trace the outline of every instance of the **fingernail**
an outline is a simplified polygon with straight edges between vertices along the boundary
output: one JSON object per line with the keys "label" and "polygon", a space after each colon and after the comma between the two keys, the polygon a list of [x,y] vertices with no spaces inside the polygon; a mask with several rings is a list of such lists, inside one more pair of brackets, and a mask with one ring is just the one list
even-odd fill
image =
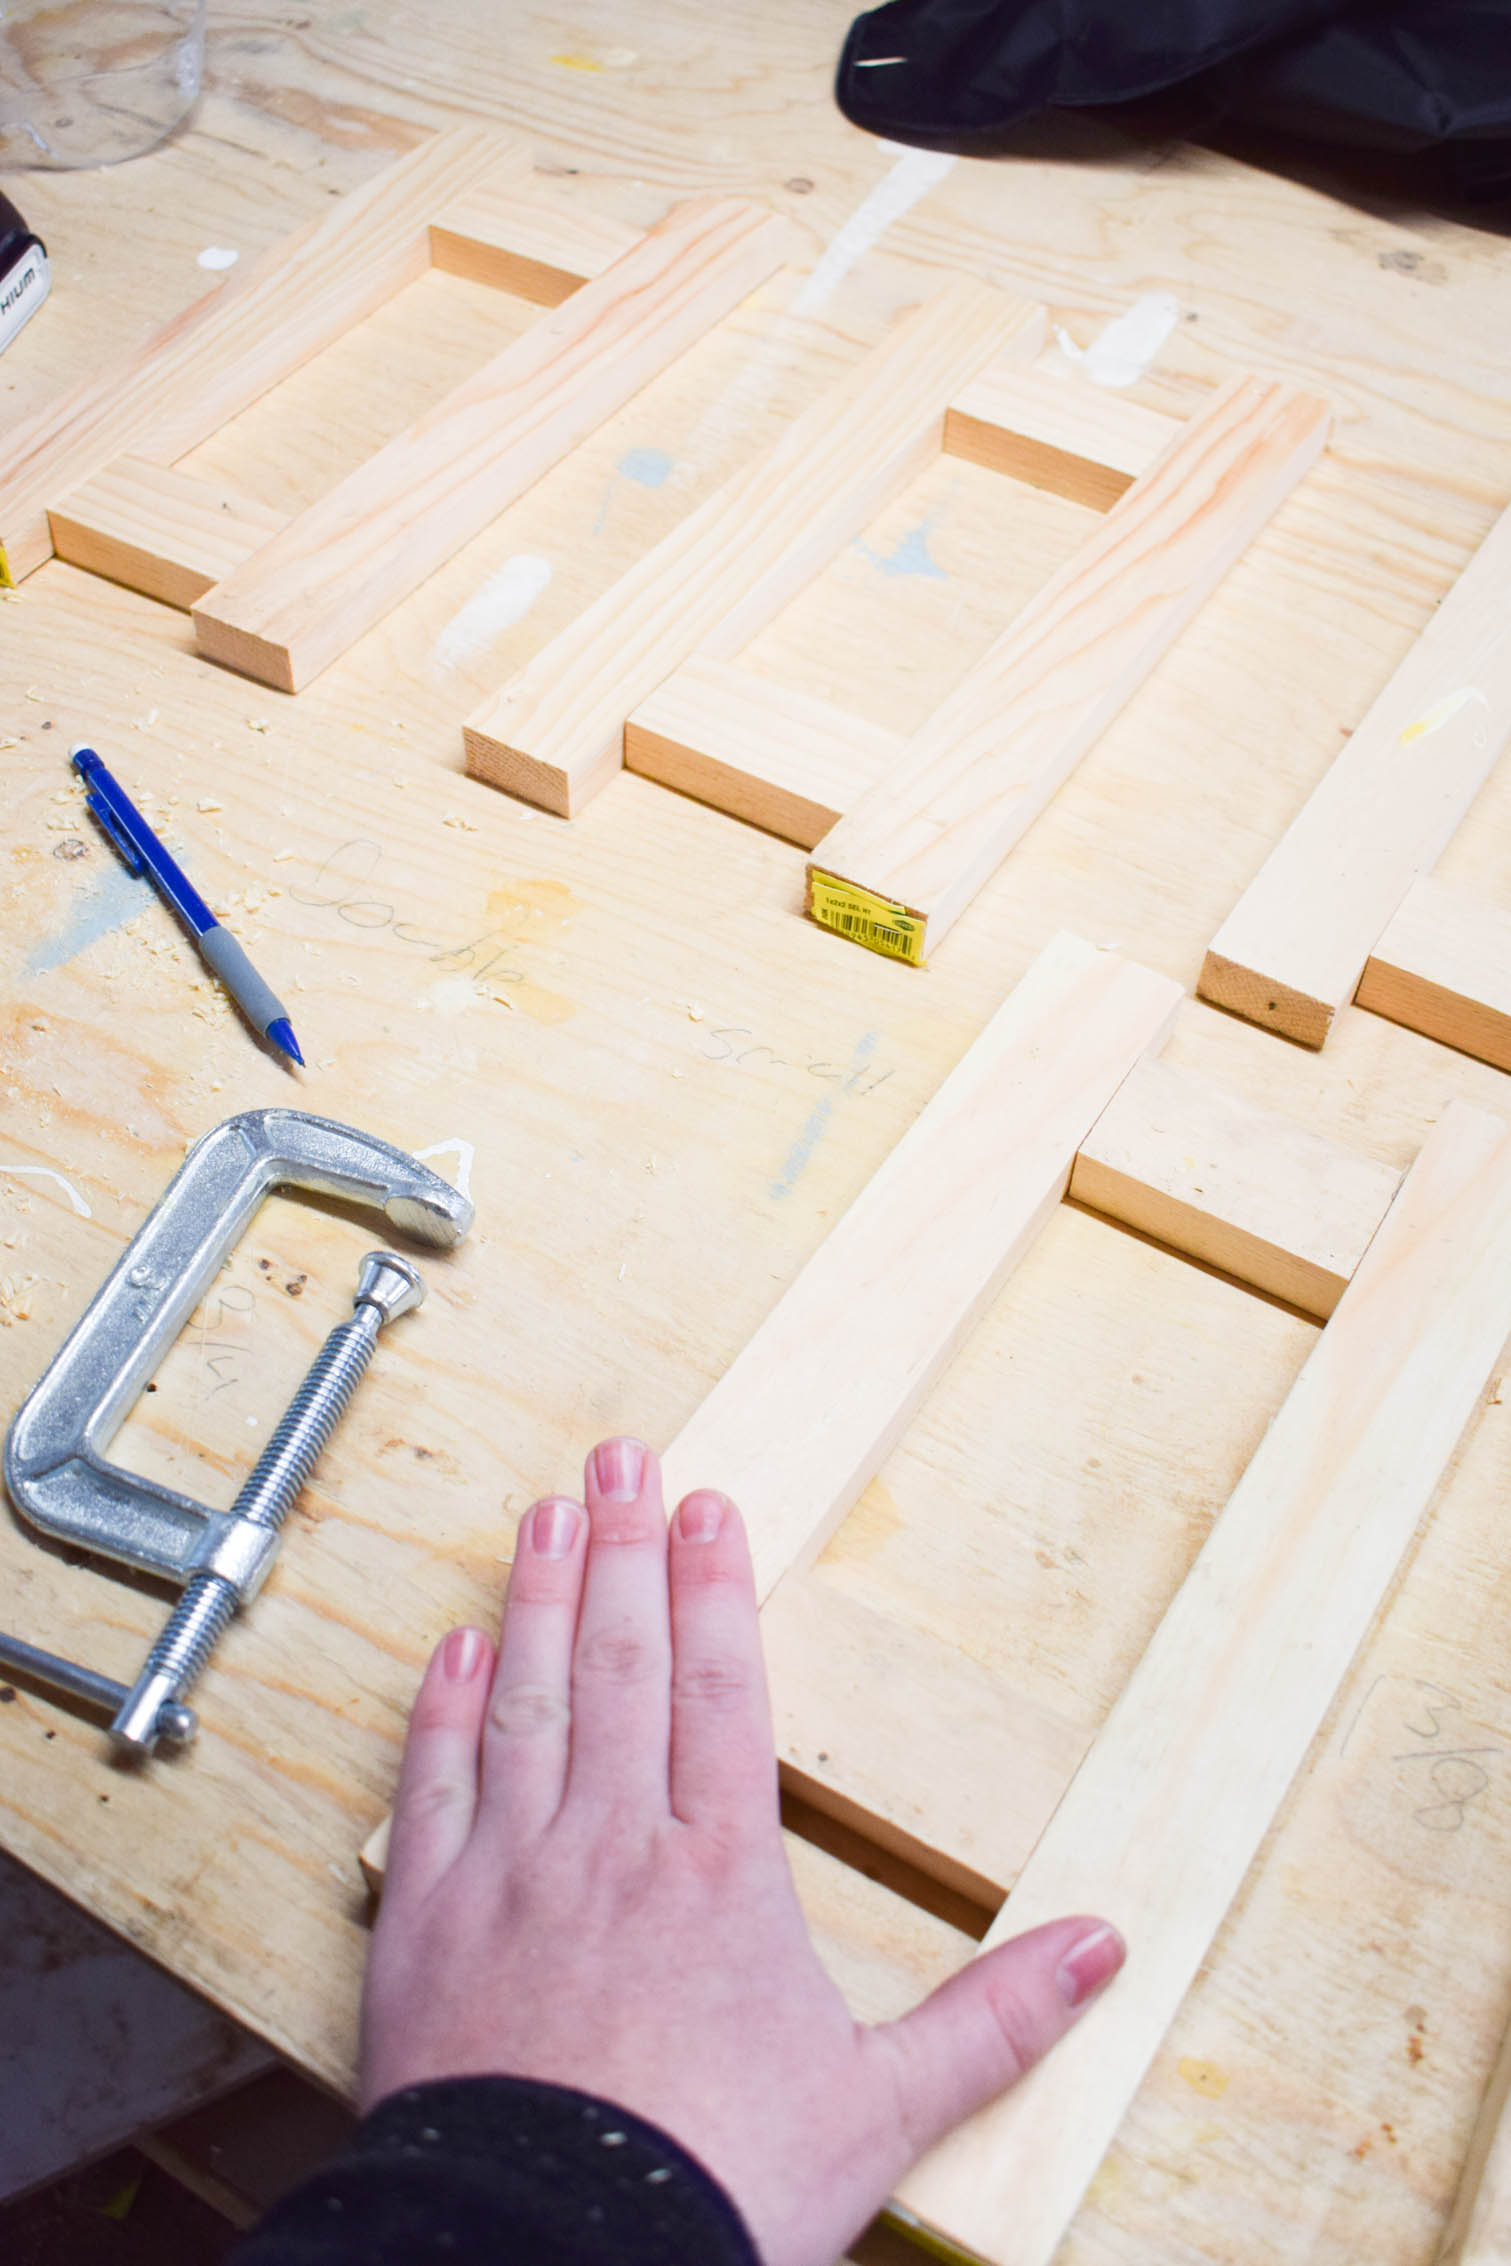
{"label": "fingernail", "polygon": [[1126,1944],[1116,1929],[1102,1922],[1082,1936],[1063,1957],[1057,1969],[1056,1981],[1068,2006],[1076,2009],[1108,1982],[1120,1969],[1126,1956]]}
{"label": "fingernail", "polygon": [[576,1504],[565,1498],[551,1498],[536,1504],[531,1517],[531,1547],[535,1554],[546,1558],[559,1559],[569,1554],[576,1539],[581,1514]]}
{"label": "fingernail", "polygon": [[619,1437],[600,1443],[592,1452],[593,1470],[598,1492],[609,1500],[627,1502],[635,1500],[641,1491],[645,1452],[640,1442],[631,1438]]}
{"label": "fingernail", "polygon": [[448,1679],[460,1683],[470,1680],[477,1670],[483,1655],[485,1641],[480,1631],[474,1628],[461,1628],[451,1632],[445,1642],[443,1653],[443,1672]]}
{"label": "fingernail", "polygon": [[709,1543],[718,1536],[730,1505],[726,1497],[714,1491],[698,1491],[685,1498],[679,1507],[677,1524],[681,1539],[691,1543]]}

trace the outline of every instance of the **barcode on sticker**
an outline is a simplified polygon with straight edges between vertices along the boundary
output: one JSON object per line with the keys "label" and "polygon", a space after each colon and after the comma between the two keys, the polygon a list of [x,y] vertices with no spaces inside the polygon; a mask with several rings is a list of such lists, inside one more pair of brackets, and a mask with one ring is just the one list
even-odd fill
{"label": "barcode on sticker", "polygon": [[814,869],[811,875],[809,912],[818,923],[878,953],[916,965],[922,962],[925,923],[901,904]]}

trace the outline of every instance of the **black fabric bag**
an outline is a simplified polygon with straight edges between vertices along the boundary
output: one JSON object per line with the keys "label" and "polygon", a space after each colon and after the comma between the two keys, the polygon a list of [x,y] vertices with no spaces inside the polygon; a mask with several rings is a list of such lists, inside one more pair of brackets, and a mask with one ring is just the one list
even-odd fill
{"label": "black fabric bag", "polygon": [[836,94],[840,109],[857,125],[899,141],[981,155],[1007,150],[1028,121],[1071,110],[1194,140],[1242,126],[1423,163],[1422,172],[1467,196],[1511,196],[1511,0],[1247,0],[891,0],[853,23],[839,63]]}

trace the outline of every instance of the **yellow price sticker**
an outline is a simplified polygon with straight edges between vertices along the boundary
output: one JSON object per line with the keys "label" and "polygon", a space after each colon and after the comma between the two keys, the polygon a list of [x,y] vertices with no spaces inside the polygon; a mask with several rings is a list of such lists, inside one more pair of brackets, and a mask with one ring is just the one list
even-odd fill
{"label": "yellow price sticker", "polygon": [[813,868],[810,880],[809,912],[816,922],[878,953],[914,965],[922,964],[925,921],[900,903]]}

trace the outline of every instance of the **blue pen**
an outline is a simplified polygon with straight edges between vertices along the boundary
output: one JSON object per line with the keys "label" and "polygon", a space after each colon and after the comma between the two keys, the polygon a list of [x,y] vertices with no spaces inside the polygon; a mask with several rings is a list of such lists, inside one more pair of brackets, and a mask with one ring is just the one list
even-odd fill
{"label": "blue pen", "polygon": [[85,783],[90,810],[132,873],[145,876],[177,913],[207,965],[222,982],[252,1026],[301,1066],[304,1061],[283,1004],[258,974],[235,937],[221,925],[95,751],[80,744],[71,750],[71,762]]}

